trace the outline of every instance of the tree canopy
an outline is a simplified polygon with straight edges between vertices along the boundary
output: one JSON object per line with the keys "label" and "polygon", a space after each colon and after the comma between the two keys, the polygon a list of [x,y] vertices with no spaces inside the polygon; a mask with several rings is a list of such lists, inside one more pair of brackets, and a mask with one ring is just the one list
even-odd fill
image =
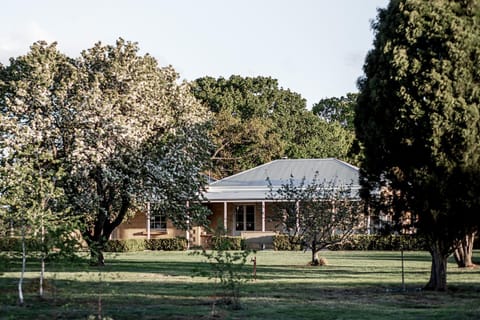
{"label": "tree canopy", "polygon": [[178,75],[171,67],[160,68],[153,57],[147,55],[139,56],[137,44],[119,39],[114,46],[97,43],[93,48],[83,51],[78,59],[69,58],[58,51],[55,44],[35,43],[28,54],[12,60],[3,70],[1,91],[3,152],[15,163],[20,155],[16,149],[37,143],[51,155],[52,161],[39,166],[53,166],[67,173],[63,178],[55,180],[56,186],[61,187],[69,207],[76,213],[80,213],[85,226],[84,235],[94,254],[96,247],[101,248],[112,232],[135,208],[139,208],[147,201],[155,201],[167,208],[168,216],[181,227],[189,221],[201,220],[204,216],[195,204],[199,200],[198,192],[206,182],[200,172],[208,159],[210,145],[205,133],[209,113],[192,96],[186,83],[177,83]]}
{"label": "tree canopy", "polygon": [[347,93],[346,96],[326,98],[321,100],[313,105],[312,112],[327,122],[337,122],[347,129],[354,131],[354,117],[356,100],[359,94],[355,93]]}
{"label": "tree canopy", "polygon": [[480,10],[478,1],[446,1],[392,0],[387,8],[380,10],[377,19],[373,25],[376,35],[373,48],[367,55],[364,67],[365,76],[359,80],[360,95],[358,99],[355,122],[356,134],[364,149],[365,158],[361,166],[361,182],[365,191],[364,196],[369,197],[374,191],[385,190],[398,214],[409,212],[413,215],[415,226],[429,241],[432,258],[432,272],[427,288],[438,290],[446,290],[446,259],[458,243],[466,234],[479,225],[480,169]]}
{"label": "tree canopy", "polygon": [[234,75],[227,79],[221,77],[217,79],[210,77],[199,78],[192,83],[192,93],[209,108],[213,115],[214,121],[210,134],[216,149],[211,155],[212,163],[212,174],[218,179],[264,163],[276,159],[284,157],[293,158],[316,158],[333,157],[348,160],[348,154],[354,135],[347,135],[340,122],[328,123],[314,114],[306,108],[306,101],[297,93],[279,87],[278,81],[269,77],[243,77]]}

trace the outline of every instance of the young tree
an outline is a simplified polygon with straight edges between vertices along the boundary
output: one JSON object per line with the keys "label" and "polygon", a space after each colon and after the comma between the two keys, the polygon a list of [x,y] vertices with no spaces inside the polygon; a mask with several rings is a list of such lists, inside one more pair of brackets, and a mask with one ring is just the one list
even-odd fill
{"label": "young tree", "polygon": [[450,1],[442,0],[430,2],[414,0],[393,0],[387,8],[379,11],[377,20],[373,25],[376,35],[373,48],[367,56],[364,67],[365,77],[359,80],[360,93],[356,110],[356,134],[364,149],[365,158],[361,166],[361,182],[364,188],[363,196],[368,199],[380,194],[378,190],[388,190],[395,210],[400,215],[407,212],[411,214],[418,230],[428,240],[432,261],[431,276],[426,288],[436,290],[447,290],[447,259],[463,238],[476,230],[479,224],[480,166],[480,44],[479,1]]}
{"label": "young tree", "polygon": [[46,258],[52,254],[54,248],[62,253],[73,251],[73,247],[66,245],[71,243],[73,230],[78,227],[73,216],[66,216],[69,207],[64,202],[62,190],[58,184],[64,173],[62,167],[55,158],[56,131],[52,126],[54,105],[61,103],[62,97],[69,82],[69,76],[67,72],[59,76],[57,72],[69,63],[61,54],[46,54],[52,47],[33,46],[30,54],[12,61],[10,66],[0,71],[0,171],[1,181],[0,207],[10,223],[20,228],[22,243],[22,271],[19,283],[19,301],[23,303],[22,283],[27,255],[26,237],[39,243],[41,265],[39,289],[39,295],[43,297],[43,284]]}
{"label": "young tree", "polygon": [[353,189],[351,185],[337,185],[337,181],[317,181],[316,176],[312,181],[306,182],[305,177],[300,181],[291,176],[288,183],[283,184],[278,189],[269,181],[270,192],[269,199],[274,201],[275,216],[284,234],[288,235],[291,243],[310,247],[312,251],[312,264],[318,264],[318,252],[334,245],[342,243],[347,240],[350,236],[363,227],[362,202],[358,197],[357,190]]}

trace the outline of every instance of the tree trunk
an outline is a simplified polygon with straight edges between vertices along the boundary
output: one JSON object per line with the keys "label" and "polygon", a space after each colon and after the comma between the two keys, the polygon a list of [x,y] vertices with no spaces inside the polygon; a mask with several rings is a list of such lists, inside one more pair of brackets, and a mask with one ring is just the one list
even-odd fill
{"label": "tree trunk", "polygon": [[467,234],[464,239],[463,238],[459,245],[456,249],[454,253],[454,257],[457,264],[459,268],[473,267],[474,265],[472,261],[473,249],[474,241],[476,232],[472,232],[474,233]]}
{"label": "tree trunk", "polygon": [[41,253],[41,266],[39,284],[39,295],[42,299],[44,295],[44,284],[45,264],[46,251],[45,240],[45,228],[43,222],[43,213],[42,211],[41,228],[41,246],[42,244]]}
{"label": "tree trunk", "polygon": [[99,241],[91,241],[93,242],[89,244],[90,252],[90,265],[95,266],[104,266],[105,264],[103,253],[103,249],[104,245]]}
{"label": "tree trunk", "polygon": [[311,265],[314,266],[318,266],[319,264],[318,250],[317,249],[316,242],[314,241],[312,241],[311,246],[312,254],[312,258]]}
{"label": "tree trunk", "polygon": [[21,240],[22,252],[22,262],[21,273],[20,278],[18,283],[19,303],[21,305],[23,305],[24,301],[23,290],[23,284],[24,276],[26,269],[26,256],[25,235],[25,221],[22,220],[21,236],[22,236]]}
{"label": "tree trunk", "polygon": [[430,279],[426,286],[425,285],[425,290],[443,291],[447,291],[447,262],[448,254],[445,254],[445,250],[441,250],[442,246],[439,240],[435,240],[431,245],[430,251],[432,258],[431,272]]}
{"label": "tree trunk", "polygon": [[[116,217],[112,222],[107,217],[112,216],[109,211],[111,207],[110,202],[101,207],[97,215],[97,219],[95,222],[93,230],[87,230],[84,235],[87,240],[87,244],[89,245],[91,258],[91,265],[98,266],[104,266],[105,262],[103,252],[105,244],[108,240],[114,229],[121,224],[127,213],[130,206],[130,196],[124,191],[121,198],[121,205],[118,213]],[[102,213],[107,211],[107,214]]]}

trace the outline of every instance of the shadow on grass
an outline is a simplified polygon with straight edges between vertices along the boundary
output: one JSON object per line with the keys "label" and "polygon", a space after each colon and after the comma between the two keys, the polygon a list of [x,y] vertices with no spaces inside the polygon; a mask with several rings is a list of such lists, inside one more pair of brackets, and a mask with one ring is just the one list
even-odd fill
{"label": "shadow on grass", "polygon": [[[400,251],[343,251],[341,254],[342,257],[347,258],[353,260],[360,260],[362,259],[372,261],[401,261],[402,259]],[[404,261],[421,262],[427,262],[431,261],[431,256],[422,251],[404,251]]]}
{"label": "shadow on grass", "polygon": [[55,287],[55,292],[47,291],[44,299],[40,299],[32,289],[30,281],[26,283],[25,306],[19,306],[17,302],[17,295],[15,286],[10,285],[18,279],[4,278],[0,282],[3,287],[2,299],[0,299],[0,319],[87,319],[90,315],[96,319],[99,314],[116,319],[156,319],[169,317],[175,319],[204,317],[209,314],[213,301],[213,295],[212,286],[207,283],[162,283],[151,281],[104,282],[88,281],[70,281],[58,280],[52,281],[51,288]]}
{"label": "shadow on grass", "polygon": [[[188,282],[153,278],[149,281],[124,281],[117,279],[107,282],[103,281],[53,280],[45,299],[39,299],[31,286],[27,282],[26,305],[21,307],[16,304],[16,278],[0,278],[0,286],[4,289],[0,303],[0,319],[86,319],[90,316],[97,318],[98,314],[116,319],[205,319],[218,318],[255,319],[290,319],[294,318],[313,319],[336,319],[341,314],[343,319],[382,319],[396,312],[403,317],[394,319],[447,319],[453,315],[463,319],[475,319],[476,311],[472,309],[480,297],[480,287],[457,286],[455,291],[444,293],[421,292],[411,288],[406,292],[400,292],[398,286],[380,286],[374,282],[364,283],[359,287],[336,285],[325,286],[319,283],[303,283],[293,282],[274,283],[251,282],[242,286],[242,291],[244,309],[234,311],[223,305],[213,305],[218,293],[212,282]],[[217,317],[212,317],[212,310],[216,310]]]}

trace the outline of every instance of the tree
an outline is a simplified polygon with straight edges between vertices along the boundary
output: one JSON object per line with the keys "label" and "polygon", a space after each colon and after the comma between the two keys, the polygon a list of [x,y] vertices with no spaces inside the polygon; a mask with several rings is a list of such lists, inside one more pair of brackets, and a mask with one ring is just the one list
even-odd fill
{"label": "tree", "polygon": [[372,200],[377,194],[389,194],[395,211],[400,215],[410,213],[419,232],[427,238],[432,259],[431,277],[425,288],[436,290],[447,290],[447,259],[462,239],[479,227],[480,131],[480,42],[479,1],[440,1],[428,2],[412,0],[395,0],[385,9],[380,10],[376,21],[373,25],[376,35],[373,48],[367,55],[364,67],[365,76],[359,80],[360,93],[356,110],[355,129],[365,153],[365,158],[361,166],[361,182],[364,189],[363,197]]}
{"label": "tree", "polygon": [[333,122],[337,122],[345,128],[349,130],[354,131],[354,122],[355,106],[358,95],[357,93],[347,93],[345,97],[341,96],[340,98],[336,97],[321,99],[318,103],[314,104],[312,108],[312,112],[328,123]]}
{"label": "tree", "polygon": [[282,157],[297,158],[334,157],[349,160],[348,153],[354,135],[347,135],[345,129],[338,123],[328,123],[316,116],[306,108],[306,101],[298,94],[279,87],[278,81],[269,77],[250,77],[232,76],[227,79],[221,77],[217,79],[209,77],[199,78],[192,83],[192,93],[207,106],[213,114],[215,123],[209,131],[216,148],[211,156],[212,162],[212,174],[218,179]]}
{"label": "tree", "polygon": [[[186,84],[177,84],[178,76],[171,67],[160,68],[154,58],[148,55],[139,56],[137,44],[119,39],[115,45],[104,46],[99,42],[92,48],[83,52],[79,59],[70,59],[59,53],[54,45],[35,43],[27,56],[13,59],[6,69],[19,80],[6,84],[3,97],[11,102],[4,111],[15,119],[18,125],[29,129],[33,123],[41,122],[45,127],[43,133],[52,149],[52,156],[68,174],[58,181],[73,212],[81,215],[84,226],[83,235],[90,247],[93,263],[103,264],[102,247],[112,232],[126,217],[145,201],[156,201],[168,211],[168,216],[181,227],[205,218],[206,211],[200,209],[199,192],[206,182],[201,173],[209,153],[209,143],[206,134],[208,115],[205,109],[192,97]],[[34,110],[29,109],[30,104],[47,99],[49,108]],[[38,98],[27,88],[45,83]],[[46,70],[48,82],[31,74],[40,74]],[[24,57],[31,57],[39,63],[32,64]],[[27,117],[36,122],[25,121]]]}
{"label": "tree", "polygon": [[322,250],[344,242],[355,232],[362,228],[362,203],[350,185],[337,185],[336,181],[318,181],[316,176],[309,182],[304,178],[300,181],[291,176],[288,183],[283,184],[277,189],[268,181],[270,190],[269,199],[274,201],[275,216],[284,234],[288,235],[291,243],[307,246],[312,249],[312,265],[318,264],[318,253]]}
{"label": "tree", "polygon": [[0,206],[4,219],[21,230],[22,254],[22,270],[19,282],[19,301],[23,304],[23,293],[22,289],[23,277],[26,270],[27,247],[26,243],[27,237],[37,243],[41,262],[39,295],[43,297],[43,284],[46,259],[54,255],[63,254],[73,254],[76,242],[72,233],[78,226],[74,216],[68,216],[68,207],[63,198],[63,190],[57,185],[64,174],[63,168],[54,157],[56,132],[52,126],[55,104],[60,103],[65,89],[69,82],[67,72],[59,74],[59,70],[66,71],[63,67],[68,63],[65,56],[58,54],[45,55],[51,48],[39,45],[33,46],[30,54],[11,61],[10,66],[0,71],[0,172],[1,180]]}
{"label": "tree", "polygon": [[[210,77],[199,78],[192,83],[192,93],[210,109],[214,116],[215,122],[210,133],[216,149],[211,156],[213,164],[213,175],[218,178],[224,177],[269,161],[284,156],[285,143],[277,127],[276,118],[272,115],[288,107],[291,111],[304,108],[305,101],[298,96],[279,88],[276,80],[267,77],[245,78],[238,76],[232,76],[228,79],[222,78],[215,79]],[[290,102],[294,102],[288,106],[283,99],[283,95],[291,96]]]}
{"label": "tree", "polygon": [[313,105],[312,109],[312,113],[318,117],[322,128],[325,133],[319,136],[326,137],[327,142],[323,144],[324,148],[329,148],[328,155],[342,159],[354,165],[358,165],[362,156],[361,149],[357,147],[355,136],[354,122],[355,106],[358,95],[357,93],[347,93],[347,96],[326,98]]}

